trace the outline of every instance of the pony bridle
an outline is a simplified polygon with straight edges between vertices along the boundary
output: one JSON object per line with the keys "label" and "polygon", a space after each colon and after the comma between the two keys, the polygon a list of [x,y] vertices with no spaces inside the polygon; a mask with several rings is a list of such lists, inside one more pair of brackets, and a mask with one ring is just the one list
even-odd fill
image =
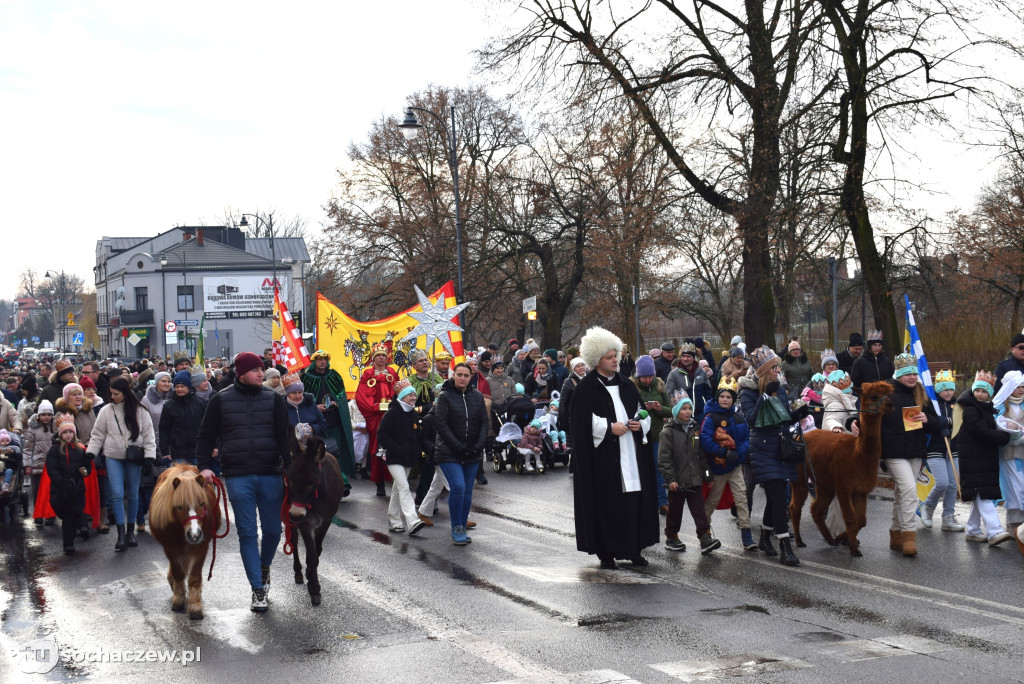
{"label": "pony bridle", "polygon": [[874,414],[881,414],[880,410],[885,400],[887,395],[884,395],[875,401],[869,404],[865,404],[860,411],[861,413]]}
{"label": "pony bridle", "polygon": [[204,504],[201,508],[201,514],[196,514],[194,508],[190,508],[189,514],[182,523],[185,528],[190,528],[195,533],[202,535],[202,529],[207,516],[207,506]]}

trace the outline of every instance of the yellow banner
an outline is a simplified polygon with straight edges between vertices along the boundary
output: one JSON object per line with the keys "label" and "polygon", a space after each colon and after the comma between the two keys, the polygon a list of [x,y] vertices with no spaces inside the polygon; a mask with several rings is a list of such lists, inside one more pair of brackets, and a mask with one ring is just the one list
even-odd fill
{"label": "yellow banner", "polygon": [[[327,351],[331,356],[331,367],[339,372],[345,380],[350,398],[354,396],[356,385],[364,369],[370,366],[370,350],[373,344],[381,342],[390,343],[393,351],[389,362],[404,378],[413,372],[408,361],[408,354],[414,349],[424,349],[427,337],[423,335],[407,342],[400,341],[420,324],[410,313],[418,313],[422,311],[421,305],[417,305],[389,318],[368,322],[357,321],[347,315],[320,293],[317,294],[317,327],[316,331],[317,349]],[[427,296],[434,305],[443,295],[445,308],[455,307],[456,301],[453,282],[449,281],[437,291]],[[449,332],[449,336],[456,362],[465,360],[461,332]],[[435,340],[429,353],[433,356],[445,349],[440,340]]]}

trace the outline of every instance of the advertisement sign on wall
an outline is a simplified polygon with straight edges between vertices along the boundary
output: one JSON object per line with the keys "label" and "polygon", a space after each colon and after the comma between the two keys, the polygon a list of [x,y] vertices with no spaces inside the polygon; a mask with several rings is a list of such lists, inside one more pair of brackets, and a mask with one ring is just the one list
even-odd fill
{"label": "advertisement sign on wall", "polygon": [[[265,277],[252,275],[207,277],[203,278],[204,308],[207,318],[263,317],[271,315],[273,308],[274,287],[272,275],[268,273]],[[288,273],[278,273],[278,286],[282,299],[286,299],[290,278]]]}

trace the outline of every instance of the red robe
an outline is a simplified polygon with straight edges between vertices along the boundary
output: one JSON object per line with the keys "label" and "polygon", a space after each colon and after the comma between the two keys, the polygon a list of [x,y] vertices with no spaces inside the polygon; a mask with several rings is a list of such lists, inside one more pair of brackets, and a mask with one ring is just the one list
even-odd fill
{"label": "red robe", "polygon": [[361,376],[355,397],[357,405],[366,422],[366,427],[369,438],[368,452],[370,460],[371,481],[378,483],[392,480],[385,463],[376,456],[378,447],[377,434],[378,428],[386,410],[380,410],[380,401],[389,402],[394,398],[393,384],[401,378],[395,368],[388,366],[378,375],[373,367],[367,368]]}
{"label": "red robe", "polygon": [[[84,513],[91,516],[91,526],[94,530],[100,526],[100,503],[98,479],[95,464],[89,474],[84,478],[85,490],[85,504]],[[36,495],[33,518],[53,518],[58,517],[50,504],[50,478],[44,466],[40,482],[39,490]]]}

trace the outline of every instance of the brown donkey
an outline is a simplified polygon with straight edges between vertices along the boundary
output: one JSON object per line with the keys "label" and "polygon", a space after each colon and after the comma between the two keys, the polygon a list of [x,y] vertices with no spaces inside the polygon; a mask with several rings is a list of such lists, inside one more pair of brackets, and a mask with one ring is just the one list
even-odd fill
{"label": "brown donkey", "polygon": [[[798,478],[792,485],[792,497],[790,511],[797,545],[803,547],[799,525],[803,506],[808,494],[807,474],[813,479],[816,493],[811,506],[811,516],[827,542],[834,547],[845,536],[849,544],[851,556],[861,556],[857,534],[866,524],[866,497],[877,485],[877,474],[881,452],[881,418],[893,409],[888,397],[894,389],[889,382],[864,383],[858,392],[861,403],[859,416],[860,436],[817,429],[806,433],[807,457],[804,464],[798,465]],[[825,522],[826,513],[834,497],[838,499],[847,531],[837,539],[832,537]]]}

